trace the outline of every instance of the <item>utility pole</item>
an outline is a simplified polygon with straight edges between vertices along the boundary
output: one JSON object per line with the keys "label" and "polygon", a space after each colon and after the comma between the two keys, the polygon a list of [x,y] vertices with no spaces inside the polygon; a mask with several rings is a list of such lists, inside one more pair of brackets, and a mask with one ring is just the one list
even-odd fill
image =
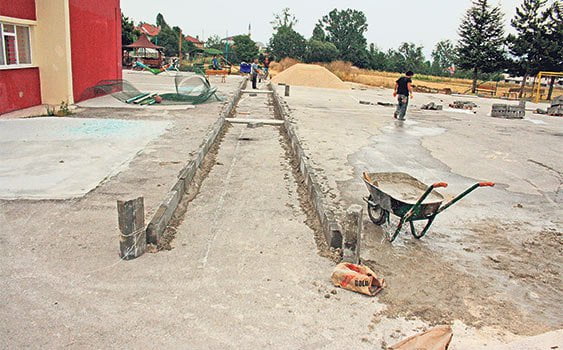
{"label": "utility pole", "polygon": [[178,55],[180,64],[182,61],[182,48],[183,36],[182,31],[180,28],[179,35],[179,53]]}

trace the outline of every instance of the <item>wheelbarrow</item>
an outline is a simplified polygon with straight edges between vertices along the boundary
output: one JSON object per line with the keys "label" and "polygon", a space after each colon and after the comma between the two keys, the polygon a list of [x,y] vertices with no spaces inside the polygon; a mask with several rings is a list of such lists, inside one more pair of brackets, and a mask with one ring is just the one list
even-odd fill
{"label": "wheelbarrow", "polygon": [[[368,189],[370,196],[362,198],[367,202],[369,216],[372,222],[379,226],[389,222],[389,214],[391,213],[401,218],[394,232],[387,235],[390,242],[394,241],[405,224],[409,223],[411,233],[415,238],[420,239],[425,235],[432,224],[436,216],[479,187],[494,186],[493,182],[480,182],[473,185],[442,206],[444,198],[435,188],[448,187],[447,183],[438,182],[428,186],[415,178],[405,173],[369,173],[363,172],[363,179]],[[417,231],[414,224],[415,221],[425,221],[422,231]]]}

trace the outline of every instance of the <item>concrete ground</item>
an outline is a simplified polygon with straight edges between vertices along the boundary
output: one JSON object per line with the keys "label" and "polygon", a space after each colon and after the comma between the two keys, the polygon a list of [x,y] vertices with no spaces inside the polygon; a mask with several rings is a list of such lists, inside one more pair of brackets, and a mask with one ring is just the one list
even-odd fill
{"label": "concrete ground", "polygon": [[[561,331],[545,333],[562,327],[556,305],[561,304],[560,278],[561,260],[559,196],[552,188],[553,180],[545,172],[558,172],[561,157],[554,151],[562,126],[548,118],[519,121],[496,120],[454,112],[412,112],[413,122],[395,130],[388,108],[359,105],[358,99],[384,99],[390,91],[380,90],[342,92],[291,87],[292,96],[287,99],[305,149],[323,179],[323,186],[334,210],[340,214],[350,203],[359,203],[366,191],[359,180],[360,171],[406,171],[426,182],[447,181],[452,185],[443,193],[450,196],[474,181],[470,170],[500,184],[494,189],[482,189],[440,216],[428,236],[419,242],[402,235],[393,246],[383,240],[383,232],[366,221],[361,257],[388,281],[388,287],[374,299],[333,287],[329,279],[335,264],[320,255],[315,244],[316,228],[291,165],[284,139],[276,126],[249,128],[234,124],[227,131],[216,154],[207,159],[209,171],[196,195],[190,197],[185,215],[168,231],[174,234],[170,250],[149,253],[134,261],[119,261],[116,200],[144,196],[147,222],[171,186],[181,168],[191,159],[202,138],[224,106],[219,103],[200,105],[192,110],[85,108],[74,117],[169,122],[168,130],[153,140],[123,169],[83,197],[67,200],[0,200],[0,247],[4,248],[0,260],[0,348],[147,348],[233,349],[265,347],[295,349],[373,348],[382,349],[434,324],[452,324],[455,333],[451,349],[540,349],[561,346]],[[237,118],[272,119],[273,111],[268,95],[243,96],[236,110]],[[467,154],[492,148],[501,152],[511,149],[510,157],[464,158]],[[219,89],[231,96],[239,80],[231,76]],[[531,159],[535,162],[522,161],[539,143],[545,146],[544,152]],[[487,173],[488,167],[471,167],[468,162],[490,161],[495,172]],[[517,131],[523,146],[516,146],[505,134]],[[450,148],[466,150],[453,159],[447,158]],[[475,130],[486,130],[486,141],[476,138]],[[538,179],[531,187],[522,179],[529,176]],[[453,146],[444,136],[452,136],[460,146]],[[509,188],[510,176],[521,180]],[[530,340],[521,336],[541,334]]]}
{"label": "concrete ground", "polygon": [[[75,348],[98,348],[129,344],[130,334],[116,332],[125,323],[134,328],[135,324],[130,322],[141,308],[147,312],[146,322],[151,323],[150,304],[146,298],[157,298],[159,293],[151,294],[150,290],[143,290],[135,284],[150,274],[152,254],[146,255],[147,269],[119,261],[116,200],[134,198],[139,195],[144,195],[146,222],[150,219],[171,187],[175,184],[179,172],[195,154],[204,136],[218,118],[226,104],[219,102],[199,105],[194,109],[176,111],[157,109],[136,110],[99,108],[83,109],[71,117],[77,120],[95,118],[101,122],[114,120],[139,121],[146,125],[169,123],[168,129],[150,142],[123,168],[84,196],[68,200],[0,200],[0,246],[5,253],[0,258],[0,348],[58,348],[68,345]],[[219,86],[220,91],[231,98],[240,82],[240,77],[229,77],[226,83]],[[126,295],[133,295],[132,304],[122,303]],[[128,270],[137,270],[139,274],[134,281]],[[123,289],[128,280],[132,283],[128,291]],[[112,310],[112,300],[121,306]],[[142,331],[148,335],[149,325]],[[80,176],[80,169],[76,169],[76,176]],[[36,158],[41,160],[41,149]],[[120,333],[122,338],[113,336]]]}
{"label": "concrete ground", "polygon": [[123,168],[152,140],[164,132],[171,123],[163,121],[131,121],[120,119],[106,119],[51,117],[40,118],[0,120],[0,199],[63,199],[81,197],[90,191],[107,178],[117,174]]}
{"label": "concrete ground", "polygon": [[[361,199],[368,193],[361,179],[362,172],[406,172],[426,183],[445,181],[450,187],[439,191],[449,199],[478,181],[492,181],[498,184],[493,188],[480,188],[437,217],[428,235],[419,241],[403,232],[393,245],[385,241],[383,230],[364,218],[363,261],[387,278],[389,285],[380,298],[388,306],[381,316],[414,318],[433,323],[449,323],[459,320],[473,327],[493,327],[500,334],[532,335],[562,328],[563,320],[557,306],[563,302],[563,292],[561,288],[562,259],[561,250],[562,245],[563,157],[559,151],[563,134],[563,119],[526,113],[524,120],[510,120],[487,117],[492,104],[500,101],[491,99],[427,94],[414,94],[404,126],[397,126],[392,117],[394,108],[377,105],[361,105],[359,101],[394,102],[390,89],[357,89],[346,91],[297,87],[291,86],[291,97],[285,97],[306,152],[317,171],[333,209],[340,214],[351,204],[365,205]],[[433,101],[446,106],[453,100],[469,100],[479,105],[475,113],[455,110],[433,111],[420,110],[419,105]],[[392,230],[393,218],[390,225],[383,229]],[[277,87],[279,93],[283,95],[283,87]]]}

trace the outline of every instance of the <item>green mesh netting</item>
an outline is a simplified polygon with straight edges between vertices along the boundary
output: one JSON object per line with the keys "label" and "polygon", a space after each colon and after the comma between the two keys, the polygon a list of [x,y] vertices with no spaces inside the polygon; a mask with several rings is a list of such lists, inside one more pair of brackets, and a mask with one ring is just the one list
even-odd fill
{"label": "green mesh netting", "polygon": [[[162,104],[199,104],[209,101],[213,96],[216,101],[223,100],[217,94],[217,88],[211,86],[209,82],[205,77],[199,75],[183,76],[178,74],[175,78],[175,83],[176,93],[169,93],[159,94],[163,99]],[[136,88],[129,82],[122,79],[116,80],[104,80],[99,82],[94,86],[85,90],[81,96],[80,100],[84,100],[110,94],[115,98],[125,103],[134,98],[146,94]]]}

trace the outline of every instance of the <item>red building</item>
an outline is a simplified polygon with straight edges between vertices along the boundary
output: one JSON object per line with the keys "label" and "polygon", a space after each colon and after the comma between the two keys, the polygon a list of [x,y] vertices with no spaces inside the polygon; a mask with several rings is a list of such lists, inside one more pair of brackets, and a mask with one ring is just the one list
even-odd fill
{"label": "red building", "polygon": [[0,114],[41,104],[59,105],[63,101],[70,104],[80,101],[85,90],[101,80],[112,79],[121,79],[121,16],[119,0],[19,0],[15,1],[0,1]]}
{"label": "red building", "polygon": [[194,44],[195,47],[198,48],[203,49],[204,47],[204,42],[203,42],[197,37],[193,37],[189,35],[187,35],[186,37],[185,35],[185,40]]}

